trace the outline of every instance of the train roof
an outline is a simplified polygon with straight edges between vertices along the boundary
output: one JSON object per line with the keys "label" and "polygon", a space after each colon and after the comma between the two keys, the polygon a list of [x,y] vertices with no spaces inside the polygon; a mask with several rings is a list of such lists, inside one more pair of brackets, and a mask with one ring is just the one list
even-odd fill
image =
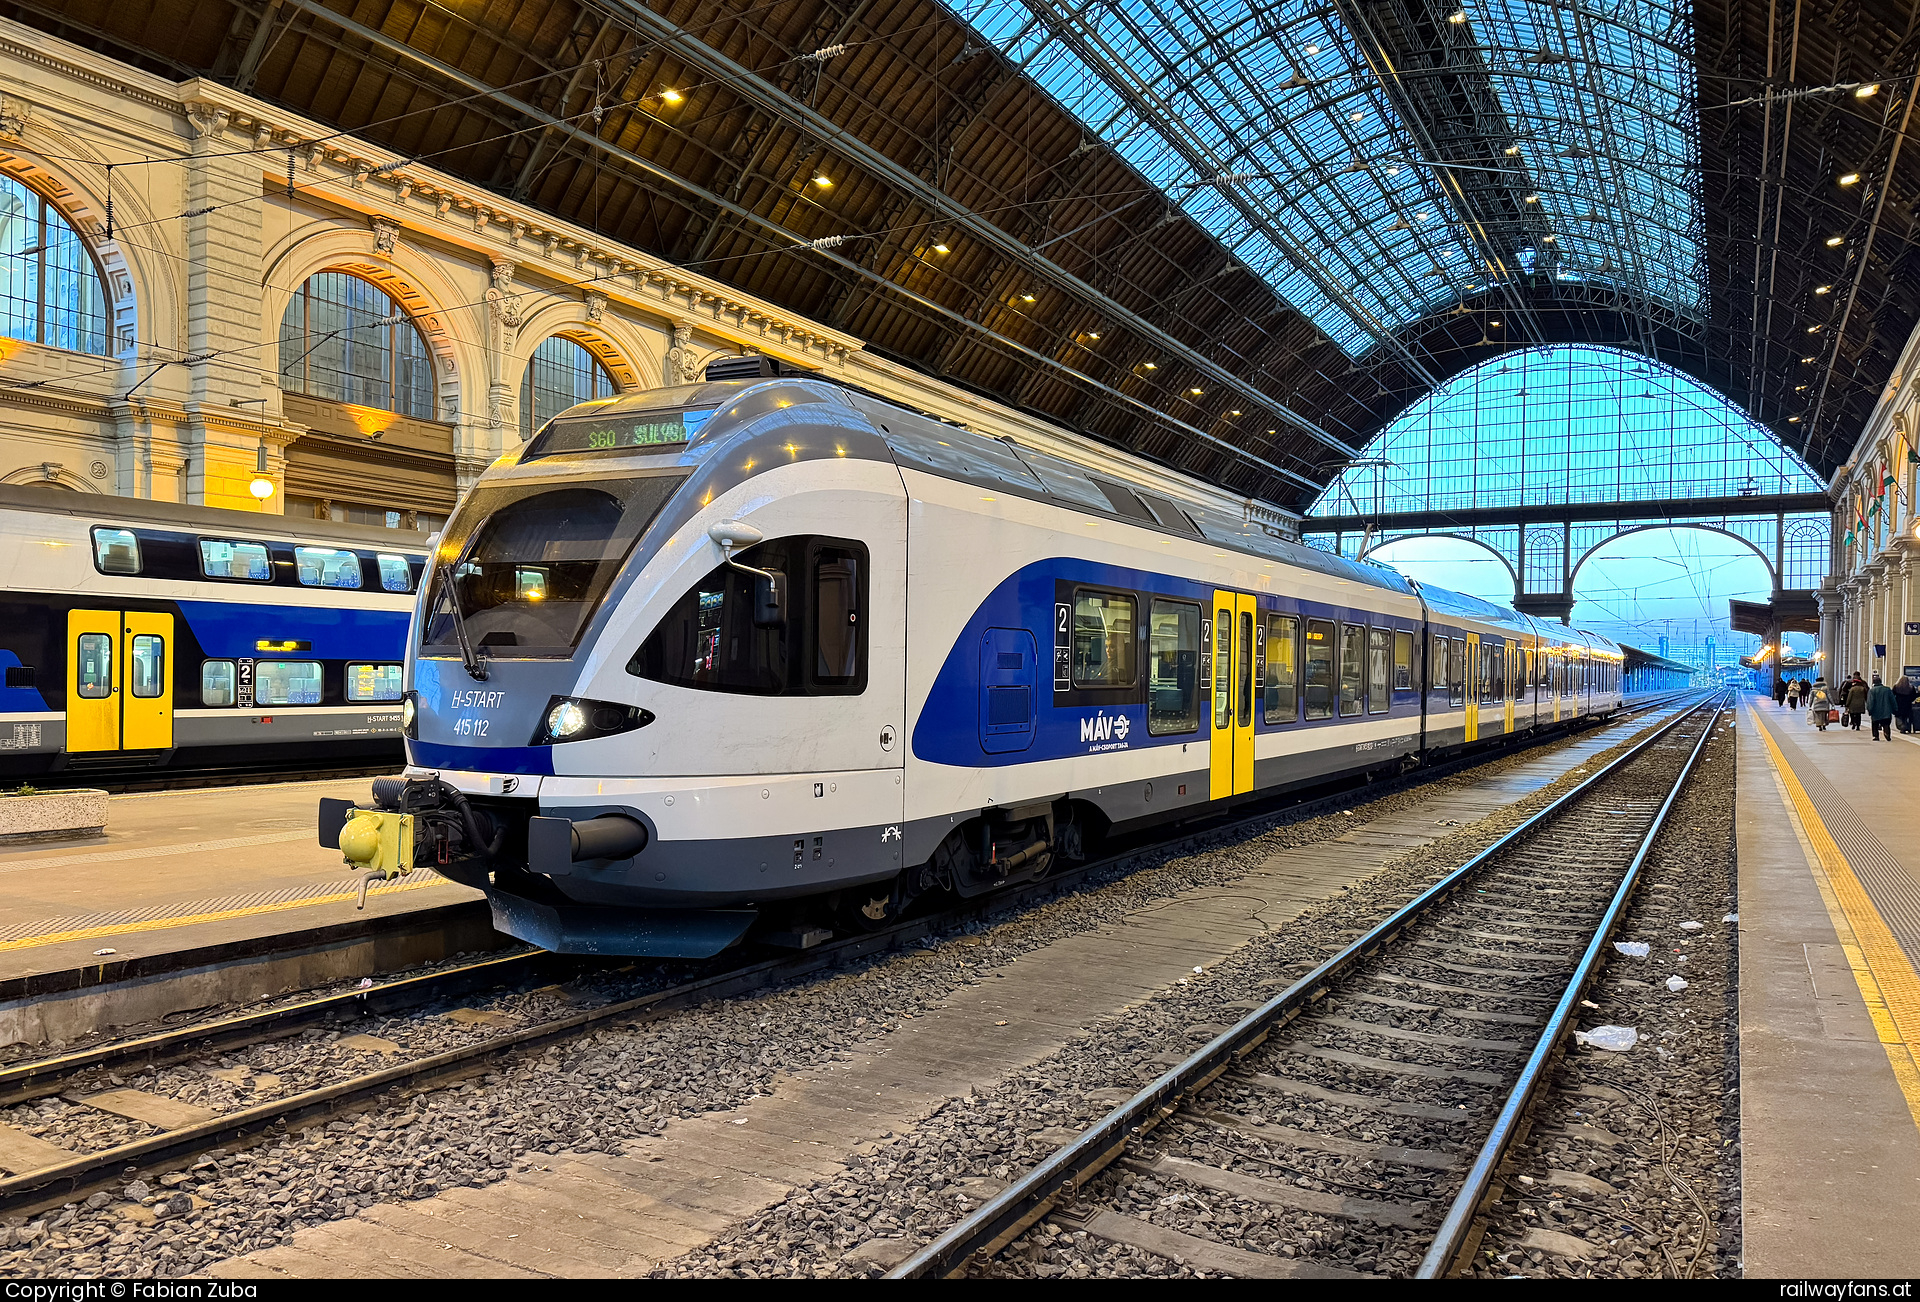
{"label": "train roof", "polygon": [[139,522],[231,537],[331,542],[354,547],[425,553],[428,541],[427,534],[274,514],[202,506],[38,486],[0,485],[0,510],[63,515],[91,521]]}

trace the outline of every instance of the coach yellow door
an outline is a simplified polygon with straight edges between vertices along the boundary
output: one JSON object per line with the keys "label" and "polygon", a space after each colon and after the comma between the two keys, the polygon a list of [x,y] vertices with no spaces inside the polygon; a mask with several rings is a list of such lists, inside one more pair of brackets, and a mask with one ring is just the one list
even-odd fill
{"label": "coach yellow door", "polygon": [[100,752],[120,749],[119,649],[121,641],[121,619],[118,611],[72,610],[68,617],[66,704],[66,749],[71,753]]}
{"label": "coach yellow door", "polygon": [[1465,742],[1478,741],[1479,725],[1479,707],[1481,687],[1481,649],[1478,634],[1468,633],[1466,640],[1465,686],[1463,695],[1465,714]]}
{"label": "coach yellow door", "polygon": [[170,749],[173,744],[172,675],[174,659],[173,616],[166,614],[127,612],[122,619],[121,746],[128,750]]}
{"label": "coach yellow door", "polygon": [[1254,673],[1256,604],[1253,596],[1222,590],[1214,593],[1211,616],[1210,799],[1218,799],[1252,790],[1254,769]]}

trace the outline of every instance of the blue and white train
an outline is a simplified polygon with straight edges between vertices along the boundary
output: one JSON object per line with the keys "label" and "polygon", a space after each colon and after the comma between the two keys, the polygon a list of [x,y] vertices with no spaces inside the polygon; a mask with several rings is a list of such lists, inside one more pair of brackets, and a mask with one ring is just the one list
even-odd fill
{"label": "blue and white train", "polygon": [[131,774],[152,770],[399,763],[400,723],[403,651],[414,592],[426,562],[425,539],[388,530],[54,489],[0,486],[0,775]]}
{"label": "blue and white train", "polygon": [[983,892],[1081,855],[1103,833],[1187,817],[1343,774],[1380,771],[1623,706],[1620,647],[1601,639],[1292,542],[1175,474],[1113,470],[1126,462],[1061,436],[1051,453],[966,429],[820,379],[699,383],[574,406],[484,473],[447,525],[414,616],[406,667],[407,780],[382,779],[365,811],[331,801],[321,813],[321,840],[335,846],[349,818],[348,861],[392,872],[420,862],[488,891],[499,928],[555,951],[679,956],[709,955],[741,938],[757,917],[788,926],[808,907],[854,927],[884,922],[924,891]]}

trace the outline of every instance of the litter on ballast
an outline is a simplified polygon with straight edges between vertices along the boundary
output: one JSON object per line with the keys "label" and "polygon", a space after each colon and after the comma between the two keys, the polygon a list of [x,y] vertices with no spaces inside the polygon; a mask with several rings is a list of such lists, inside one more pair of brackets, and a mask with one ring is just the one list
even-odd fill
{"label": "litter on ballast", "polygon": [[1678,993],[1688,988],[1690,983],[1682,977],[1676,974],[1668,978],[1666,985],[1670,992]]}
{"label": "litter on ballast", "polygon": [[1622,954],[1630,957],[1643,958],[1648,956],[1650,951],[1650,943],[1642,942],[1621,942],[1617,941],[1613,943],[1616,950]]}
{"label": "litter on ballast", "polygon": [[1613,1025],[1602,1025],[1590,1031],[1575,1031],[1575,1037],[1578,1042],[1592,1047],[1615,1052],[1623,1052],[1631,1049],[1638,1043],[1639,1035],[1635,1028]]}
{"label": "litter on ballast", "polygon": [[1730,912],[1723,917],[1723,923],[1732,923],[1736,924],[1740,921],[1738,912]]}
{"label": "litter on ballast", "polygon": [[111,948],[104,948],[94,951],[94,956],[111,956],[117,954],[117,949]]}
{"label": "litter on ballast", "polygon": [[1682,922],[1678,924],[1681,930],[1691,932],[1699,931],[1704,928],[1704,924],[1698,921],[1691,920]]}

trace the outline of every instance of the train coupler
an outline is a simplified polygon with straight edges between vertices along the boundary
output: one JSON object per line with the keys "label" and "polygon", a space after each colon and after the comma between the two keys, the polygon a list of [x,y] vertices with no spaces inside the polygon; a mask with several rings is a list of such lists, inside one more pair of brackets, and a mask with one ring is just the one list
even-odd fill
{"label": "train coupler", "polygon": [[338,843],[348,867],[367,870],[360,882],[357,908],[364,909],[368,889],[375,880],[392,880],[411,873],[414,865],[414,815],[380,810],[354,809],[340,829]]}

